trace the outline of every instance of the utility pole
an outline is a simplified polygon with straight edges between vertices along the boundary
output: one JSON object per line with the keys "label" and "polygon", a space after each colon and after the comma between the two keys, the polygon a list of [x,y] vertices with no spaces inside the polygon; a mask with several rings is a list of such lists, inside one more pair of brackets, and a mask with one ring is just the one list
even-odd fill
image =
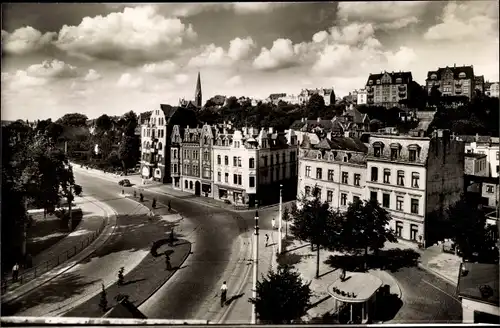
{"label": "utility pole", "polygon": [[282,189],[283,185],[281,183],[280,185],[279,206],[279,216],[278,231],[279,235],[278,240],[278,253],[281,254],[282,252]]}
{"label": "utility pole", "polygon": [[[252,296],[255,301],[257,298],[257,292],[258,270],[258,258],[259,226],[258,222],[259,218],[259,215],[257,210],[256,209],[255,216],[255,224],[254,239],[254,243],[253,274],[253,285]],[[256,308],[254,303],[252,303],[252,324],[256,324]]]}

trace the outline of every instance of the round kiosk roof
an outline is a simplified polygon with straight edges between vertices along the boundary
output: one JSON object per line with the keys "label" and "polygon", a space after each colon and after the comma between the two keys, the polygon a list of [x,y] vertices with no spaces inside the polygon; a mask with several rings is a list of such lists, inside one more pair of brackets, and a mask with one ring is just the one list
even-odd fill
{"label": "round kiosk roof", "polygon": [[[334,298],[340,301],[348,303],[360,303],[368,301],[377,291],[383,284],[379,278],[367,273],[362,273],[354,272],[346,274],[346,278],[343,282],[339,277],[334,283],[327,287],[327,292]],[[334,291],[335,288],[351,295],[349,296],[343,295],[337,291]],[[353,293],[356,297],[352,297]]]}

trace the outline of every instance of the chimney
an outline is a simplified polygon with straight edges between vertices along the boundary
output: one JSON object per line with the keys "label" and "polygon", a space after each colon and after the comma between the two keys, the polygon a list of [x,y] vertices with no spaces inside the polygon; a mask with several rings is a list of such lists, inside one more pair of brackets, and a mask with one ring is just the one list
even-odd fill
{"label": "chimney", "polygon": [[454,63],[454,68],[456,68],[456,63]]}
{"label": "chimney", "polygon": [[319,116],[317,119],[318,124],[321,120],[321,118]]}

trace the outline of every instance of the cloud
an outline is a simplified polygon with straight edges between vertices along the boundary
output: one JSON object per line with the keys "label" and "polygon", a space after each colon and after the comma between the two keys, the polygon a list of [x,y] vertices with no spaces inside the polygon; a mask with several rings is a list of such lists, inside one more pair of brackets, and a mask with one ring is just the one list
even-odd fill
{"label": "cloud", "polygon": [[48,60],[43,61],[42,64],[34,64],[27,68],[27,74],[33,77],[46,78],[71,78],[80,76],[81,74],[76,67],[59,60],[55,59],[50,61]]}
{"label": "cloud", "polygon": [[189,76],[185,74],[177,74],[175,77],[175,82],[180,85],[186,84],[189,78]]}
{"label": "cloud", "polygon": [[424,35],[424,39],[435,41],[470,41],[498,39],[498,3],[494,1],[474,1],[470,2],[451,2],[446,5],[440,18],[440,23],[434,26],[430,27]]}
{"label": "cloud", "polygon": [[129,73],[123,73],[120,77],[117,82],[117,86],[119,87],[126,88],[138,88],[142,86],[143,84],[143,79],[140,77],[135,77],[135,78]]}
{"label": "cloud", "polygon": [[2,52],[18,55],[22,55],[37,51],[52,43],[57,34],[53,32],[48,32],[44,34],[30,26],[17,29],[12,33],[2,30]]}
{"label": "cloud", "polygon": [[96,81],[101,79],[102,77],[97,71],[93,69],[89,69],[88,73],[87,73],[83,79],[87,82],[91,82]]}
{"label": "cloud", "polygon": [[241,76],[237,75],[236,75],[227,80],[225,84],[229,87],[233,87],[238,86],[242,84],[242,80]]}
{"label": "cloud", "polygon": [[236,38],[230,41],[230,45],[228,51],[228,56],[234,60],[237,61],[242,59],[246,59],[249,55],[251,51],[255,46],[255,43],[251,37],[248,37],[244,39],[238,38]]}
{"label": "cloud", "polygon": [[178,66],[173,62],[169,60],[166,60],[161,62],[155,63],[149,63],[145,64],[141,67],[141,71],[145,73],[152,74],[160,76],[168,76],[176,72],[178,68]]}
{"label": "cloud", "polygon": [[243,2],[233,3],[233,8],[236,14],[251,14],[258,13],[269,12],[280,6],[287,5],[282,3],[260,2],[247,2],[249,3]]}
{"label": "cloud", "polygon": [[429,3],[424,1],[412,1],[404,2],[389,1],[385,2],[340,2],[338,8],[338,16],[341,22],[346,23],[358,22],[371,23],[378,27],[389,29],[395,29],[419,22],[418,18],[423,14]]}
{"label": "cloud", "polygon": [[140,63],[156,61],[171,56],[176,53],[186,40],[192,40],[197,36],[190,25],[186,25],[176,18],[166,18],[159,14],[156,6],[143,6],[132,8],[125,8],[122,12],[112,13],[106,16],[85,17],[78,26],[63,26],[60,31],[55,46],[72,54],[79,54],[94,58],[120,61],[130,63]]}
{"label": "cloud", "polygon": [[49,81],[47,78],[30,76],[27,71],[23,70],[17,70],[14,74],[2,72],[2,89],[9,90],[16,90],[14,91],[24,90],[24,88],[37,87],[46,85]]}
{"label": "cloud", "polygon": [[260,54],[254,59],[253,64],[254,68],[261,70],[276,70],[290,67],[296,64],[297,58],[298,53],[299,54],[299,46],[294,46],[291,40],[281,38],[274,41],[270,50],[264,47],[262,48]]}

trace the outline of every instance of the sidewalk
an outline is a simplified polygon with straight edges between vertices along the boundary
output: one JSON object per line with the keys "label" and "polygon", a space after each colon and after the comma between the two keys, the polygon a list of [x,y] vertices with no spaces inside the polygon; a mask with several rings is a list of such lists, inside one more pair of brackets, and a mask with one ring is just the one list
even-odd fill
{"label": "sidewalk", "polygon": [[80,208],[84,215],[78,226],[72,232],[52,246],[38,254],[32,258],[33,267],[20,272],[19,282],[8,284],[6,296],[10,292],[23,285],[20,282],[25,283],[57,266],[61,265],[80,252],[89,245],[92,240],[96,238],[103,229],[107,216],[106,212],[95,198],[88,196],[84,196],[75,198],[75,209]]}
{"label": "sidewalk", "polygon": [[420,264],[418,266],[448,282],[454,286],[458,286],[459,271],[462,260],[458,255],[446,253],[442,251],[442,245],[434,245],[421,252]]}
{"label": "sidewalk", "polygon": [[[116,221],[116,212],[105,203],[99,203],[100,210],[104,212],[104,227],[97,238],[85,248],[75,255],[71,255],[71,260],[65,262],[61,262],[59,265],[45,273],[16,288],[2,295],[1,301],[2,305],[12,302],[37,289],[73,268],[80,262],[87,258],[107,241],[115,229]],[[89,199],[98,202],[96,199],[86,196]],[[78,231],[83,231],[83,229],[78,229],[75,233],[76,235]],[[86,221],[83,219],[82,223]]]}

